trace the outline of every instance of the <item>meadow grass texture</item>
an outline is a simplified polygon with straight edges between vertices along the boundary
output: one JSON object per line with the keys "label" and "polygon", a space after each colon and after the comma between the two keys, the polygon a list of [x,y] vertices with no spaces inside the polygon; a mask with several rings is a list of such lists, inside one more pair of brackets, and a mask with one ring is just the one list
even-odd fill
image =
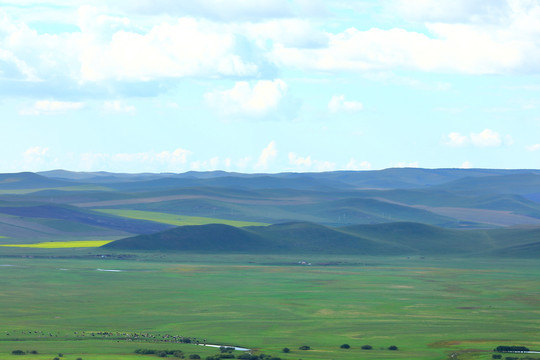
{"label": "meadow grass texture", "polygon": [[[288,359],[445,359],[456,353],[459,359],[491,359],[492,349],[499,345],[523,345],[535,350],[540,348],[538,320],[540,316],[540,265],[535,260],[382,258],[316,258],[300,259],[296,257],[233,255],[227,256],[154,254],[146,257],[142,255],[131,260],[65,258],[68,250],[55,258],[1,258],[0,263],[0,317],[2,324],[0,335],[0,358],[20,358],[9,353],[16,348],[39,351],[36,359],[52,359],[55,352],[66,352],[65,359],[145,359],[153,357],[132,354],[136,348],[182,348],[186,353],[213,354],[215,350],[182,344],[150,343],[96,337],[83,339],[73,333],[104,331],[179,335],[206,340],[210,343],[241,346]],[[35,255],[51,253],[51,249],[34,249]],[[361,345],[371,344],[373,350],[362,350]],[[292,350],[288,355],[280,352],[285,346]],[[391,345],[398,346],[398,351],[386,350]],[[39,330],[47,335],[27,334]],[[346,342],[352,349],[339,349]],[[312,350],[297,350],[307,344]],[[301,259],[313,265],[299,265]],[[23,359],[33,359],[29,354]]]}
{"label": "meadow grass texture", "polygon": [[232,220],[214,218],[189,216],[150,211],[131,210],[115,209],[96,209],[96,211],[112,215],[141,220],[145,220],[163,223],[177,226],[194,225],[223,224],[237,227],[256,226],[264,226],[269,224],[259,222],[255,222]]}

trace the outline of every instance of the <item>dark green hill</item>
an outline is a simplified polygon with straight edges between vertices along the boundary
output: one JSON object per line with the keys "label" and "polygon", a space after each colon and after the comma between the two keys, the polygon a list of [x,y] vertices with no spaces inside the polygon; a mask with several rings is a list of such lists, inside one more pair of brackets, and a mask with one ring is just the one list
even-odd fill
{"label": "dark green hill", "polygon": [[447,229],[418,223],[404,222],[367,225],[357,225],[341,228],[343,231],[377,241],[386,241],[394,244],[398,244],[413,250],[415,253],[428,254],[463,254],[481,252],[494,248],[489,238],[483,231]]}
{"label": "dark green hill", "polygon": [[143,250],[182,251],[208,253],[253,253],[266,252],[268,245],[257,235],[247,230],[227,225],[217,224],[210,224],[199,226],[183,226],[168,230],[152,235],[142,235],[115,241],[104,246],[105,248],[129,250]]}
{"label": "dark green hill", "polygon": [[405,222],[368,225],[358,225],[339,228],[331,228],[316,224],[300,222],[294,222],[261,227],[236,228],[231,226],[214,224],[198,226],[184,226],[149,235],[144,235],[118,240],[103,246],[110,249],[131,250],[183,251],[197,253],[219,253],[312,254],[388,255],[428,255],[435,256],[458,255],[490,255],[523,257],[524,256],[536,256],[525,251],[536,251],[540,228],[519,228],[488,230],[460,230],[446,229],[423,224]]}
{"label": "dark green hill", "polygon": [[377,253],[384,254],[391,253],[395,254],[403,250],[400,246],[384,246],[368,240],[330,228],[310,223],[288,223],[261,227],[236,228],[231,226],[214,224],[198,226],[184,226],[151,235],[144,235],[118,240],[104,246],[105,248],[129,250],[155,250],[166,251],[170,250],[209,253],[266,253],[270,254],[285,253],[308,254],[318,253],[347,254],[372,254]]}

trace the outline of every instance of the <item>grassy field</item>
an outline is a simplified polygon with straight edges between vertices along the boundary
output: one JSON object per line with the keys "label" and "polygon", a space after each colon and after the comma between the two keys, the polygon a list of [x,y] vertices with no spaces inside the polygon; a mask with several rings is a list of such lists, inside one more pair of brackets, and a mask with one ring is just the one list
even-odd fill
{"label": "grassy field", "polygon": [[114,240],[89,240],[87,241],[59,241],[43,242],[32,244],[10,244],[0,245],[0,246],[7,247],[35,248],[51,249],[68,248],[88,248],[99,247],[104,245]]}
{"label": "grassy field", "polygon": [[[102,255],[97,249],[25,249],[25,258],[17,257],[23,249],[3,248],[0,253],[0,317],[2,324],[0,335],[0,359],[51,359],[61,352],[66,360],[84,359],[109,360],[153,359],[156,355],[137,355],[132,352],[139,348],[164,349],[181,349],[187,354],[196,353],[203,356],[216,353],[215,349],[152,340],[144,341],[117,334],[145,333],[160,338],[166,335],[205,339],[212,344],[237,345],[287,359],[446,359],[457,353],[452,359],[491,359],[492,349],[499,345],[523,345],[536,350],[540,349],[540,330],[537,323],[540,313],[540,266],[536,260],[519,260],[321,257],[260,256],[238,255],[217,256],[131,253],[129,260],[120,260],[109,253]],[[11,356],[14,349],[36,350],[38,355]],[[298,350],[301,345],[309,345],[312,351]],[[110,337],[97,335],[98,331],[112,333]],[[288,355],[280,352],[285,346],[292,350]],[[339,349],[345,342],[351,346],[350,350]],[[373,350],[362,350],[361,345],[372,345]],[[391,345],[398,346],[398,351],[386,350]],[[313,265],[300,265],[298,261],[306,261]],[[540,358],[540,354],[530,354],[532,358]]]}
{"label": "grassy field", "polygon": [[179,215],[159,212],[132,210],[110,209],[97,209],[97,211],[112,215],[141,220],[146,220],[179,226],[192,225],[222,224],[239,227],[254,226],[264,226],[269,224],[257,222],[242,221],[203,217],[199,217]]}

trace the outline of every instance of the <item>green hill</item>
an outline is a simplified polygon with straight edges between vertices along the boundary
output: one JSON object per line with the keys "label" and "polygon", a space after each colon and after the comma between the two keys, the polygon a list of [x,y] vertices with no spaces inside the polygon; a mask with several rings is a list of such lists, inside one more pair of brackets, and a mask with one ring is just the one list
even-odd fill
{"label": "green hill", "polygon": [[[458,255],[491,255],[520,257],[526,255],[522,247],[536,249],[534,242],[540,234],[540,228],[521,228],[486,230],[461,230],[447,229],[423,224],[402,222],[370,225],[358,225],[339,228],[332,228],[312,223],[297,222],[257,227],[237,228],[226,225],[215,224],[198,226],[183,226],[150,235],[144,235],[122,239],[106,244],[104,248],[123,250],[141,250],[180,251],[198,253],[256,253],[277,254],[281,253],[300,254],[401,255],[428,255],[435,256]],[[504,252],[508,248],[514,249]]]}

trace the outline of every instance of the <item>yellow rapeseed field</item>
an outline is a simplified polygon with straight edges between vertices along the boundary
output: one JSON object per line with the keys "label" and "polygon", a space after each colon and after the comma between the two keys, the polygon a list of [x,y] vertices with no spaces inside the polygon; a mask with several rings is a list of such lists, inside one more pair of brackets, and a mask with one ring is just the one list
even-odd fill
{"label": "yellow rapeseed field", "polygon": [[59,248],[75,248],[94,247],[98,247],[107,244],[113,240],[100,240],[98,241],[82,241],[50,242],[44,242],[32,244],[12,244],[0,245],[6,247],[14,247],[37,248],[48,248],[52,249]]}

